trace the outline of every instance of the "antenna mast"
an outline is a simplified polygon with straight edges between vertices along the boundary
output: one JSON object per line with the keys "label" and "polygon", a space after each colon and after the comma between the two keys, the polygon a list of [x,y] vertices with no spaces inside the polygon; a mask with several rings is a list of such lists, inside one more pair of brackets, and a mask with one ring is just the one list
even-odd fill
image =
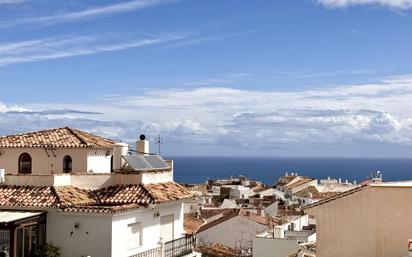
{"label": "antenna mast", "polygon": [[159,145],[158,146],[158,154],[160,157],[161,153],[161,144],[163,144],[163,139],[160,135],[160,133],[155,139],[155,144]]}

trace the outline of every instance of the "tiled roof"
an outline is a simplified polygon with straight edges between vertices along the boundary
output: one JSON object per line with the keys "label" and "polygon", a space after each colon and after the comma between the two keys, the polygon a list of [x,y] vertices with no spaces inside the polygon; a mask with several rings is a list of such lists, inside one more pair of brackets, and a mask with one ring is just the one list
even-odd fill
{"label": "tiled roof", "polygon": [[222,214],[227,214],[233,212],[234,209],[230,209],[214,208],[208,209],[210,208],[204,209],[206,208],[201,208],[200,212],[203,219],[208,219],[212,217],[224,213]]}
{"label": "tiled roof", "polygon": [[358,192],[370,186],[366,185],[362,185],[364,186],[360,186],[348,191],[343,192],[335,195],[336,196],[329,197],[317,202],[303,207],[303,209],[309,209],[317,206],[322,205],[335,200],[342,198],[347,196]]}
{"label": "tiled roof", "polygon": [[184,214],[184,230],[186,234],[194,234],[205,222],[205,221],[188,213],[186,214]]}
{"label": "tiled roof", "polygon": [[211,257],[235,257],[239,255],[235,249],[219,244],[215,243],[208,245],[204,246],[200,246],[195,249],[195,251],[202,253],[202,256]]}
{"label": "tiled roof", "polygon": [[[66,211],[87,212],[116,212],[124,210],[137,208],[151,204],[173,201],[192,197],[191,192],[182,190],[182,186],[172,181],[167,183],[145,185],[117,185],[97,190],[90,190],[82,189],[71,186],[52,187],[46,186],[12,186],[4,185],[0,186],[0,207],[43,208],[59,208]],[[150,193],[145,187],[150,187]]]}
{"label": "tiled roof", "polygon": [[65,148],[111,148],[115,142],[111,140],[79,130],[66,127],[58,128],[33,132],[12,135],[0,137],[0,147],[14,148],[19,147],[42,147]]}
{"label": "tiled roof", "polygon": [[95,191],[95,193],[99,199],[101,204],[109,205],[132,204],[140,204],[145,205],[153,203],[153,199],[149,193],[147,192],[145,188],[140,185],[114,185]]}
{"label": "tiled roof", "polygon": [[306,198],[319,199],[321,199],[331,197],[336,195],[340,193],[338,192],[319,192],[315,186],[310,186],[306,188],[299,191],[294,194],[294,196]]}
{"label": "tiled roof", "polygon": [[0,206],[9,207],[27,207],[44,208],[53,207],[57,206],[58,202],[58,198],[51,187],[20,186],[6,186],[2,185],[4,186],[0,186]]}
{"label": "tiled roof", "polygon": [[53,187],[56,193],[58,200],[59,203],[59,207],[70,206],[89,205],[93,205],[98,203],[98,201],[96,197],[93,193],[92,191],[78,188],[77,187],[69,186],[63,186],[61,187]]}
{"label": "tiled roof", "polygon": [[314,180],[315,179],[305,177],[300,180],[290,185],[286,186],[287,189],[291,189],[301,185],[305,184]]}
{"label": "tiled roof", "polygon": [[158,203],[174,201],[182,199],[192,198],[195,195],[188,190],[183,186],[177,183],[173,182],[168,182],[164,183],[160,183],[148,184],[142,186],[148,191],[148,192],[152,197],[156,204],[157,203]]}

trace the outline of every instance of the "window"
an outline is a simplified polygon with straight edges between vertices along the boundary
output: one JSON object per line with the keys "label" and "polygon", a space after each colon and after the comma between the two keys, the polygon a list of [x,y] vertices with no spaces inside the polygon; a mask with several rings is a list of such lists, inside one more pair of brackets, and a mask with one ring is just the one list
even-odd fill
{"label": "window", "polygon": [[28,153],[24,153],[20,155],[19,160],[18,171],[19,173],[30,174],[32,171],[32,161],[31,157]]}
{"label": "window", "polygon": [[71,156],[67,155],[63,158],[63,172],[66,173],[71,173],[72,171],[72,160]]}
{"label": "window", "polygon": [[139,222],[135,223],[133,223],[128,225],[129,234],[128,239],[128,249],[134,249],[140,247],[142,244],[142,240],[141,223]]}

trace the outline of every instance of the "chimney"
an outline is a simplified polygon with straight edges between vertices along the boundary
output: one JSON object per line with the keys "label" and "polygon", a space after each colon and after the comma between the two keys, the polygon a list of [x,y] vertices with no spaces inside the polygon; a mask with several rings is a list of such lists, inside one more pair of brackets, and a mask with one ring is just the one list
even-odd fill
{"label": "chimney", "polygon": [[123,155],[127,155],[127,153],[129,149],[129,145],[125,143],[117,143],[113,145],[113,171],[119,170],[122,169],[123,166],[125,161],[124,160],[122,157]]}
{"label": "chimney", "polygon": [[149,153],[149,142],[150,141],[146,140],[146,136],[143,134],[141,135],[140,136],[140,141],[139,139],[136,143],[136,150],[138,155],[148,155]]}
{"label": "chimney", "polygon": [[250,211],[246,211],[245,214],[245,216],[249,217],[250,215]]}
{"label": "chimney", "polygon": [[262,216],[262,209],[263,208],[259,207],[257,209],[257,214],[258,216]]}

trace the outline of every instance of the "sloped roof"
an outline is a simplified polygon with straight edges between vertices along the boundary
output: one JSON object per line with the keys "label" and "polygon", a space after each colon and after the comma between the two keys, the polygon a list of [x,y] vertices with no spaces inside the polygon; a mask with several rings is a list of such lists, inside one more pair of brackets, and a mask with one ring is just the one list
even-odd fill
{"label": "sloped roof", "polygon": [[42,147],[63,148],[111,148],[115,141],[108,139],[79,130],[66,127],[58,128],[20,134],[11,135],[0,137],[0,147],[9,148],[21,148],[25,147],[34,148]]}
{"label": "sloped roof", "polygon": [[[0,207],[40,208],[38,209],[51,208],[58,208],[66,211],[99,212],[115,212],[133,208],[137,208],[151,204],[167,202],[193,197],[190,192],[181,190],[181,186],[174,182],[166,182],[168,183],[153,184],[149,185],[151,192],[146,189],[146,185],[116,185],[101,189],[95,190],[88,190],[70,186],[63,186],[59,187],[49,186],[18,186],[0,185]],[[171,192],[177,188],[178,192]],[[164,189],[169,192],[163,192]]]}
{"label": "sloped roof", "polygon": [[204,246],[200,246],[195,249],[195,251],[202,253],[202,256],[211,257],[211,256],[216,257],[233,257],[238,256],[237,252],[235,249],[219,244],[215,243],[208,245]]}
{"label": "sloped roof", "polygon": [[294,196],[306,198],[318,199],[329,198],[327,197],[332,197],[340,193],[341,192],[319,192],[315,186],[310,186],[306,188],[299,191],[294,194]]}
{"label": "sloped roof", "polygon": [[350,190],[334,195],[336,196],[329,197],[317,202],[303,207],[304,210],[309,209],[317,206],[322,205],[335,200],[342,198],[347,196],[358,192],[370,186],[366,185],[363,185],[365,186],[360,186]]}
{"label": "sloped roof", "polygon": [[54,207],[58,205],[58,199],[56,195],[51,187],[20,186],[0,186],[0,206],[7,207],[37,207],[41,208]]}
{"label": "sloped roof", "polygon": [[101,204],[110,205],[133,204],[140,204],[144,205],[152,203],[153,199],[144,187],[140,185],[114,185],[116,186],[111,186],[95,191],[95,193],[99,199]]}
{"label": "sloped roof", "polygon": [[184,230],[186,234],[193,234],[206,222],[200,218],[196,217],[195,216],[188,213],[187,213],[185,214],[184,215]]}
{"label": "sloped roof", "polygon": [[167,182],[165,183],[160,183],[146,184],[142,186],[148,191],[148,192],[152,197],[155,203],[160,203],[178,200],[186,198],[190,198],[194,196],[190,191],[183,186],[177,183],[173,182]]}
{"label": "sloped roof", "polygon": [[286,187],[287,189],[291,189],[307,183],[312,181],[316,179],[309,178],[307,177],[303,177],[302,179],[290,185],[287,185]]}
{"label": "sloped roof", "polygon": [[271,217],[266,217],[257,215],[247,210],[243,209],[234,209],[232,212],[224,214],[224,216],[218,219],[205,224],[201,227],[200,227],[196,233],[206,230],[224,222],[235,217],[239,216],[247,219],[259,224],[264,225],[268,225],[268,222],[278,224],[278,219]]}

